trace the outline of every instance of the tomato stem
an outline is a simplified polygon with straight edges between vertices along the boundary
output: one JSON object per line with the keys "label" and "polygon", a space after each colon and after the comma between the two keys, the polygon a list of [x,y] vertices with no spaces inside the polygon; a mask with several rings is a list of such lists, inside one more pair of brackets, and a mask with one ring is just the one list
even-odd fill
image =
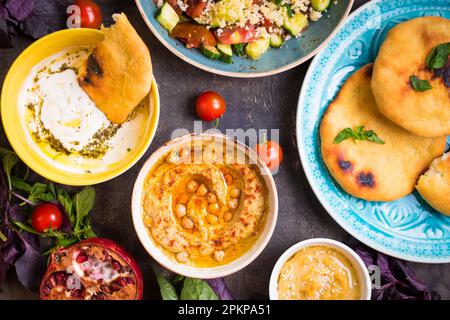
{"label": "tomato stem", "polygon": [[213,128],[217,129],[220,121],[220,118],[216,118],[218,119],[215,119],[213,126]]}

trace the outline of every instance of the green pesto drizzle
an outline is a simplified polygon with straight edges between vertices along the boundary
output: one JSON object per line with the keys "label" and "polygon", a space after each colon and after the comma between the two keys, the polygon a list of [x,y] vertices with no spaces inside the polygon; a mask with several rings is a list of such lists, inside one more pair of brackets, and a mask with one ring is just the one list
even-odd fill
{"label": "green pesto drizzle", "polygon": [[[86,145],[79,151],[72,149],[67,149],[60,140],[59,140],[46,128],[41,120],[41,110],[43,103],[42,99],[37,106],[30,103],[25,107],[32,113],[32,116],[38,128],[37,130],[31,133],[34,141],[37,143],[46,142],[54,150],[65,155],[78,154],[83,157],[97,159],[103,157],[110,147],[107,142],[114,137],[121,126],[119,125],[112,124],[105,128],[102,128],[95,133],[88,144]],[[60,68],[56,70],[52,70],[48,67],[44,67],[37,71],[36,76],[32,79],[35,84],[39,81],[41,74],[45,72],[50,75],[61,73],[67,70],[73,70],[78,75],[80,70],[76,67],[67,63],[63,63]],[[141,106],[139,106],[131,113],[128,119],[129,120],[133,119],[136,115],[138,110]],[[88,52],[89,50],[83,48],[78,50],[74,53],[79,57],[79,52]],[[68,58],[69,62],[71,61],[71,53],[68,52],[63,56]],[[31,89],[35,92],[35,87]],[[72,144],[77,145],[76,141]],[[36,114],[36,110],[38,110],[38,114]],[[53,63],[57,61],[56,60],[51,62]]]}

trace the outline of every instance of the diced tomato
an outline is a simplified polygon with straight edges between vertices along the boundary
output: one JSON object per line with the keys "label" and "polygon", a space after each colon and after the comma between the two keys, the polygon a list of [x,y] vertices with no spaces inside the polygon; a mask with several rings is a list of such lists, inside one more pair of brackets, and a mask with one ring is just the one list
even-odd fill
{"label": "diced tomato", "polygon": [[266,19],[265,19],[262,25],[268,32],[272,27],[273,29],[274,25],[270,20]]}
{"label": "diced tomato", "polygon": [[232,44],[247,43],[253,41],[255,37],[255,31],[253,25],[249,25],[245,27],[226,28],[222,29],[221,28],[221,32],[215,32],[217,38],[221,43],[230,45]]}
{"label": "diced tomato", "polygon": [[177,38],[186,43],[186,47],[191,48],[200,48],[201,44],[213,47],[217,45],[217,40],[212,32],[203,26],[192,23],[186,22],[178,23],[171,32],[171,36]]}
{"label": "diced tomato", "polygon": [[201,0],[187,0],[188,6],[187,11],[186,9],[186,14],[191,17],[194,18],[201,16],[207,4],[207,1]]}

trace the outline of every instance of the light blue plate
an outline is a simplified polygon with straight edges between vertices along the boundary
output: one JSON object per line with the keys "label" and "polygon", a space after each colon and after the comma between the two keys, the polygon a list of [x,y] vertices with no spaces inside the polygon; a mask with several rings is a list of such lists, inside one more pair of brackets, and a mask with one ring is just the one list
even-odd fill
{"label": "light blue plate", "polygon": [[[450,19],[450,2],[446,0],[381,0],[368,3],[351,14],[345,23],[322,51],[313,60],[304,81],[298,104],[297,125],[297,138],[300,155],[305,172],[315,193],[330,215],[348,232],[361,241],[377,250],[402,259],[418,262],[435,263],[450,263],[450,219],[431,208],[416,192],[404,198],[390,202],[370,202],[355,198],[343,191],[329,173],[321,157],[319,135],[319,124],[324,111],[335,96],[346,78],[362,66],[374,60],[388,30],[399,23],[419,16],[442,16]],[[450,143],[448,138],[447,150]]]}
{"label": "light blue plate", "polygon": [[281,48],[268,50],[259,60],[255,61],[247,58],[233,57],[233,64],[228,64],[207,58],[199,50],[193,49],[188,49],[178,40],[171,38],[166,30],[158,23],[154,17],[157,9],[153,0],[136,0],[136,3],[145,21],[152,32],[169,50],[182,59],[197,67],[210,72],[227,76],[238,77],[259,77],[266,76],[282,72],[292,68],[302,63],[312,57],[331,37],[347,16],[350,11],[353,0],[339,0],[336,5],[332,3],[330,8],[324,16],[316,22],[312,22],[300,39],[292,39],[286,42]]}

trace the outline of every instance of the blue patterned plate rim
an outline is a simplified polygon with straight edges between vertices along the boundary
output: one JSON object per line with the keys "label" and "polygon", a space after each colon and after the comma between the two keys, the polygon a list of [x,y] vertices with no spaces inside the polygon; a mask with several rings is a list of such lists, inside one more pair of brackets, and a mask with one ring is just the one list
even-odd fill
{"label": "blue patterned plate rim", "polygon": [[[307,151],[305,145],[305,133],[302,128],[303,118],[302,114],[307,98],[307,91],[312,84],[312,78],[317,68],[320,68],[321,60],[327,55],[327,51],[341,32],[347,28],[362,13],[392,0],[373,0],[360,7],[350,14],[344,24],[341,24],[327,44],[315,57],[311,63],[304,78],[298,101],[296,128],[296,135],[300,159],[308,181],[313,191],[322,205],[330,215],[341,227],[358,240],[378,251],[397,258],[409,261],[423,263],[450,263],[450,239],[444,239],[444,241],[433,241],[426,239],[421,239],[416,242],[411,243],[417,247],[421,245],[429,245],[433,247],[419,250],[422,252],[429,251],[428,255],[405,253],[395,249],[397,246],[388,247],[387,244],[391,243],[405,245],[412,245],[404,239],[397,239],[395,232],[390,232],[389,226],[385,226],[386,230],[376,230],[377,236],[381,239],[377,240],[357,230],[345,221],[342,215],[344,209],[337,210],[320,190],[308,161]],[[427,7],[433,7],[433,3],[422,0],[409,0],[404,2],[397,1],[398,7],[403,8],[406,2],[413,3],[420,6]],[[329,183],[334,183],[333,178],[328,173],[325,166],[326,174],[324,179],[330,179]],[[368,222],[366,228],[374,228]],[[320,118],[323,113],[323,109],[319,114]],[[379,15],[382,16],[387,13],[384,12]],[[357,217],[358,220],[364,220],[360,217]],[[435,247],[443,244],[444,247]],[[352,215],[357,216],[353,210]],[[353,31],[358,34],[358,29]],[[318,129],[314,125],[314,130]],[[442,251],[447,252],[442,255]],[[385,20],[381,23],[387,23]],[[449,144],[449,138],[446,143]]]}
{"label": "blue patterned plate rim", "polygon": [[[254,78],[270,76],[284,72],[300,65],[316,55],[332,38],[337,32],[346,20],[353,6],[354,0],[350,0],[345,12],[336,27],[319,46],[308,54],[294,62],[274,70],[262,72],[235,72],[225,71],[214,68],[208,67],[186,56],[177,50],[168,42],[164,38],[154,27],[147,16],[141,3],[142,0],[134,0],[139,10],[141,15],[148,27],[156,38],[171,52],[181,59],[198,68],[208,72],[224,76],[240,78]],[[150,2],[154,0],[146,0]]]}

